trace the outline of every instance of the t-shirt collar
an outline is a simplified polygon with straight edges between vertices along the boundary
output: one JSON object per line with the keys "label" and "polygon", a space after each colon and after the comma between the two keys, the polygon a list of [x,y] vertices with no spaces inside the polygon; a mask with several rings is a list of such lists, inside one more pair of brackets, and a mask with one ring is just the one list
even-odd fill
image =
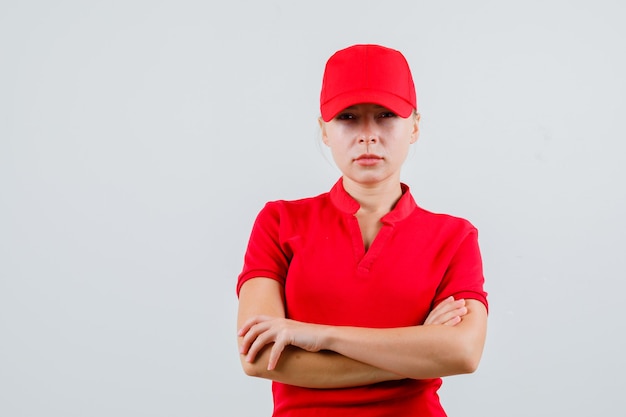
{"label": "t-shirt collar", "polygon": [[[417,205],[410,192],[409,186],[401,182],[402,195],[396,204],[394,208],[381,219],[382,223],[393,223],[401,221],[410,215],[415,209]],[[343,180],[341,177],[331,189],[329,194],[332,202],[335,207],[346,214],[353,215],[359,210],[360,206],[358,202],[350,195],[345,190],[343,186]]]}

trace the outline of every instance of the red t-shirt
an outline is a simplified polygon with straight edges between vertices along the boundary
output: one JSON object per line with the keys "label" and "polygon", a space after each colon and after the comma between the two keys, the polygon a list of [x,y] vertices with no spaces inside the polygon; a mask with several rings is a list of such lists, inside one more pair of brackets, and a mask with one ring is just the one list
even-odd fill
{"label": "red t-shirt", "polygon": [[[299,321],[323,324],[381,328],[413,326],[422,324],[434,306],[449,296],[479,300],[487,306],[487,294],[483,289],[484,279],[476,229],[466,220],[442,214],[431,213],[417,206],[407,186],[402,183],[403,195],[393,209],[381,219],[383,226],[366,252],[356,216],[359,205],[344,189],[341,178],[329,192],[315,197],[293,201],[268,202],[256,219],[245,256],[243,269],[238,278],[237,293],[248,278],[263,277],[275,279],[284,285],[287,317]],[[406,416],[445,416],[437,394],[441,378],[424,380],[407,379],[344,389],[311,389],[273,382],[274,417],[337,416],[356,415],[363,417],[399,415]]]}

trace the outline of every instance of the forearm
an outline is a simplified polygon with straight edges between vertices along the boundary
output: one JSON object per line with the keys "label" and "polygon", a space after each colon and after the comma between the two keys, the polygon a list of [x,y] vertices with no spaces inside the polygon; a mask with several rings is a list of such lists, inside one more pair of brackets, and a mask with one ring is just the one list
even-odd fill
{"label": "forearm", "polygon": [[383,369],[401,374],[408,378],[423,379],[473,372],[478,362],[471,359],[474,355],[463,351],[466,347],[451,334],[453,329],[442,326],[417,326],[413,328],[391,329],[334,328],[331,332],[329,347],[335,351],[346,356]]}
{"label": "forearm", "polygon": [[259,354],[252,363],[246,361],[245,355],[241,355],[241,360],[244,371],[248,375],[272,380],[292,385],[310,388],[341,388],[359,386],[391,380],[403,379],[404,377],[394,373],[374,367],[331,351],[309,352],[293,346],[287,346],[282,353],[280,361],[274,370],[267,370],[269,355],[272,345],[267,345]]}
{"label": "forearm", "polygon": [[486,312],[481,304],[475,301],[470,308],[470,313],[457,326],[419,326],[389,329],[376,329],[352,327],[326,327],[323,346],[342,355],[384,370],[414,379],[425,379],[473,372],[477,367],[481,357],[486,333]]}

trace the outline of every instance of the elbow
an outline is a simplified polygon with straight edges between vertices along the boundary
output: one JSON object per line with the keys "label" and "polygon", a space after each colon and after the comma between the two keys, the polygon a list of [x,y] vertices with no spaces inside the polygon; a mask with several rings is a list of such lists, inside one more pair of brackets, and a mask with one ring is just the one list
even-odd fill
{"label": "elbow", "polygon": [[448,375],[459,374],[470,374],[476,372],[482,357],[486,336],[486,309],[482,304],[475,300],[467,300],[469,312],[462,320],[464,321],[453,327],[442,327],[442,331],[446,331],[446,337],[442,339],[440,345],[444,347],[443,352],[441,357],[447,366]]}
{"label": "elbow", "polygon": [[258,360],[253,362],[248,362],[242,354],[241,359],[241,365],[243,370],[246,375],[253,377],[264,377],[266,370],[259,362]]}
{"label": "elbow", "polygon": [[240,354],[240,362],[243,370],[246,375],[260,378],[271,379],[274,374],[274,371],[270,371],[266,368],[268,367],[269,355],[270,350],[269,349],[270,345],[268,345],[258,353],[252,361],[248,361],[245,354]]}
{"label": "elbow", "polygon": [[460,360],[458,366],[459,374],[470,374],[475,372],[478,368],[480,362],[480,358],[471,357],[467,357]]}
{"label": "elbow", "polygon": [[482,354],[482,349],[478,349],[475,347],[469,346],[465,346],[458,350],[459,354],[456,359],[456,366],[459,374],[469,374],[474,373],[478,369]]}

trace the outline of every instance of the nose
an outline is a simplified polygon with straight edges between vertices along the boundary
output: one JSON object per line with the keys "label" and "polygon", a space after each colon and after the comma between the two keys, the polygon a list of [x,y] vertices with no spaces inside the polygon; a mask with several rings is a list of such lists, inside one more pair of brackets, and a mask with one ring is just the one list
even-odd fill
{"label": "nose", "polygon": [[374,144],[378,142],[378,138],[376,135],[372,134],[363,134],[359,135],[358,140],[359,144],[365,144],[369,145],[370,144]]}
{"label": "nose", "polygon": [[358,137],[357,135],[358,143],[361,144],[369,145],[376,144],[379,140],[379,134],[378,129],[375,122],[368,117],[364,117],[358,127]]}

